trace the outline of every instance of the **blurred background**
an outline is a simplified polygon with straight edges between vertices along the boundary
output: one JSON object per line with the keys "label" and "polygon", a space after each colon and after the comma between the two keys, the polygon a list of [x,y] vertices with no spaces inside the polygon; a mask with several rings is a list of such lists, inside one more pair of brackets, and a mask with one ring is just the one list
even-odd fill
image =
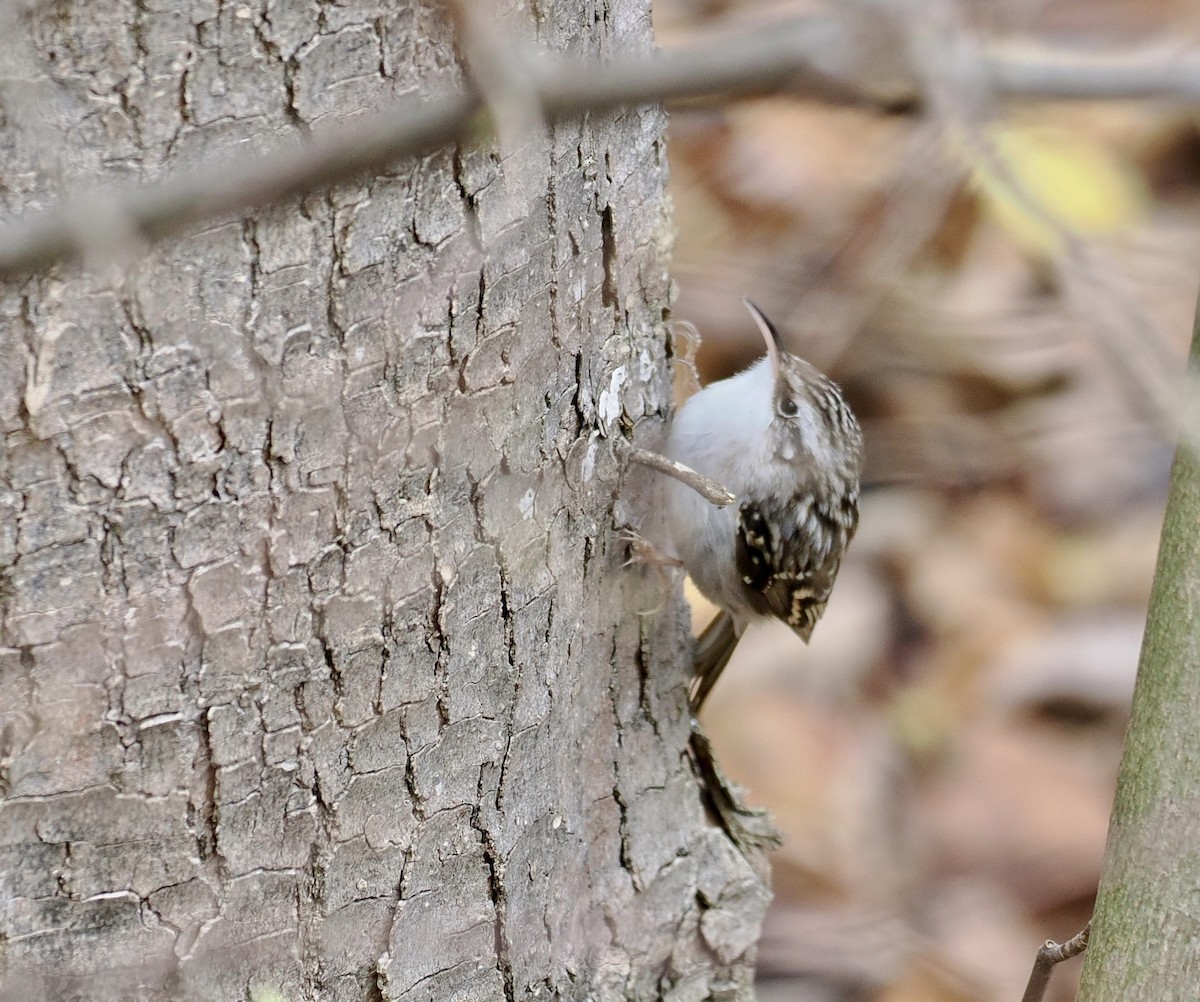
{"label": "blurred background", "polygon": [[[696,365],[703,383],[730,374],[762,353],[761,342],[739,299],[751,295],[777,323],[793,347],[840,382],[865,426],[868,461],[860,530],[810,648],[779,624],[750,631],[705,708],[705,724],[730,775],[772,813],[786,840],[773,859],[775,897],[760,953],[761,1000],[1019,1000],[1039,944],[1075,934],[1091,914],[1149,593],[1173,445],[1168,410],[1183,370],[1200,272],[1200,119],[1193,108],[1143,101],[1002,103],[986,130],[989,146],[1051,220],[1034,213],[930,115],[880,112],[779,97],[672,115],[669,153],[676,224],[677,352],[685,356],[700,333]],[[980,0],[960,8],[980,46],[1031,40],[1077,50],[1160,52],[1164,61],[1200,49],[1200,5],[1159,0]],[[822,11],[818,4],[715,0],[656,0],[656,31],[664,47],[765,18]],[[1080,960],[1056,970],[1049,999],[1073,999]],[[693,591],[697,630],[713,614]],[[681,398],[694,382],[687,364],[679,365]]]}

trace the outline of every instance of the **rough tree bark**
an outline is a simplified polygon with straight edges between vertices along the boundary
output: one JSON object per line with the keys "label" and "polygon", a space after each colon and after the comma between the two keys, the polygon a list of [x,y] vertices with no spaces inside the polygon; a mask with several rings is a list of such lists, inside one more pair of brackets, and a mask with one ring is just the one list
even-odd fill
{"label": "rough tree bark", "polygon": [[[686,759],[686,625],[675,598],[652,620],[637,613],[663,602],[652,577],[622,571],[613,511],[629,490],[613,438],[654,436],[668,407],[663,113],[642,107],[556,127],[500,157],[486,148],[451,150],[245,221],[226,221],[144,255],[115,241],[121,223],[93,205],[80,225],[102,242],[92,262],[0,288],[3,514],[0,518],[0,977],[6,997],[261,999],[273,988],[289,999],[688,999],[748,997],[749,961],[767,891],[706,817]],[[7,212],[49,202],[59,184],[78,189],[119,173],[138,180],[374,106],[393,95],[461,83],[446,21],[435,3],[62,0],[10,24],[0,152]],[[650,45],[649,0],[532,1],[505,12],[553,49],[601,55]]]}
{"label": "rough tree bark", "polygon": [[[1200,420],[1200,402],[1193,398],[1185,406],[1192,447],[1180,447],[1174,462],[1148,618],[1096,908],[1079,997],[1081,1002],[1154,1000],[1195,998],[1200,984],[1200,952],[1197,948],[1197,897],[1200,884],[1200,749],[1196,739],[1200,710],[1200,460],[1194,451]],[[1193,392],[1200,374],[1200,307],[1198,303],[1191,353],[1189,389]]]}

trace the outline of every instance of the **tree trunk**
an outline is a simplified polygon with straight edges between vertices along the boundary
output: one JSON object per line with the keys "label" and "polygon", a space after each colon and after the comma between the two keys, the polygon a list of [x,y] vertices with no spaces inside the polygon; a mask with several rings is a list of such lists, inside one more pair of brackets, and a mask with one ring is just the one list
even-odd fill
{"label": "tree trunk", "polygon": [[1200,402],[1193,398],[1200,372],[1200,305],[1192,345],[1187,407],[1192,447],[1180,446],[1174,463],[1153,590],[1099,892],[1080,993],[1080,1002],[1195,999],[1200,981],[1200,952],[1197,948],[1197,889],[1200,885],[1200,751],[1197,744],[1197,723],[1200,719],[1200,461],[1194,451],[1200,420]]}
{"label": "tree trunk", "polygon": [[[243,221],[225,221],[149,253],[113,241],[121,222],[84,202],[80,224],[102,241],[95,261],[0,289],[4,357],[0,623],[0,979],[6,997],[264,999],[688,999],[748,997],[749,959],[767,894],[747,863],[708,820],[686,758],[688,635],[677,595],[653,619],[639,614],[664,602],[654,576],[623,570],[613,511],[632,491],[612,439],[655,435],[671,402],[663,312],[668,300],[663,112],[645,107],[556,126],[506,153],[459,148]],[[9,213],[49,202],[58,182],[83,191],[115,173],[140,179],[348,116],[400,94],[461,84],[448,26],[437,4],[67,0],[33,7],[27,25],[8,25],[19,80],[6,84],[0,154]],[[601,55],[650,45],[649,0],[531,2],[504,15],[552,50]],[[129,253],[119,269],[100,257]]]}

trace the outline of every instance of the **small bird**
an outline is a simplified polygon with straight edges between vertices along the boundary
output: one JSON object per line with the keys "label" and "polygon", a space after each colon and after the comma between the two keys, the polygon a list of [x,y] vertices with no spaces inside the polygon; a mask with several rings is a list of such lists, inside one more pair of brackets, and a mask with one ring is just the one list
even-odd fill
{"label": "small bird", "polygon": [[826,605],[846,549],[857,528],[862,442],[861,429],[837,385],[806,361],[786,351],[776,328],[755,304],[743,298],[766,342],[767,355],[739,374],[713,383],[689,398],[675,417],[666,448],[669,457],[717,481],[738,498],[736,507],[718,508],[683,483],[668,483],[666,503],[674,552],[700,591],[722,611],[698,638],[690,707],[697,712],[721,674],[747,624],[756,618],[779,617],[807,642]]}

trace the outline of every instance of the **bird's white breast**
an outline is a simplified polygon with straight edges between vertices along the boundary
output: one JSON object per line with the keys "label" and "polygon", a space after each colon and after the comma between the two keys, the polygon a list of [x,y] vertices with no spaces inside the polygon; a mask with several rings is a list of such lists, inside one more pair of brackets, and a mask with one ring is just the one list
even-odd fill
{"label": "bird's white breast", "polygon": [[[765,358],[738,375],[713,383],[690,398],[676,415],[668,440],[668,456],[715,480],[742,499],[762,473],[773,411],[773,381],[769,362]],[[737,515],[736,504],[719,509],[688,487],[672,480],[667,488],[667,511],[675,554],[682,561],[699,589],[711,600],[735,613],[745,602],[734,565],[734,543]]]}

